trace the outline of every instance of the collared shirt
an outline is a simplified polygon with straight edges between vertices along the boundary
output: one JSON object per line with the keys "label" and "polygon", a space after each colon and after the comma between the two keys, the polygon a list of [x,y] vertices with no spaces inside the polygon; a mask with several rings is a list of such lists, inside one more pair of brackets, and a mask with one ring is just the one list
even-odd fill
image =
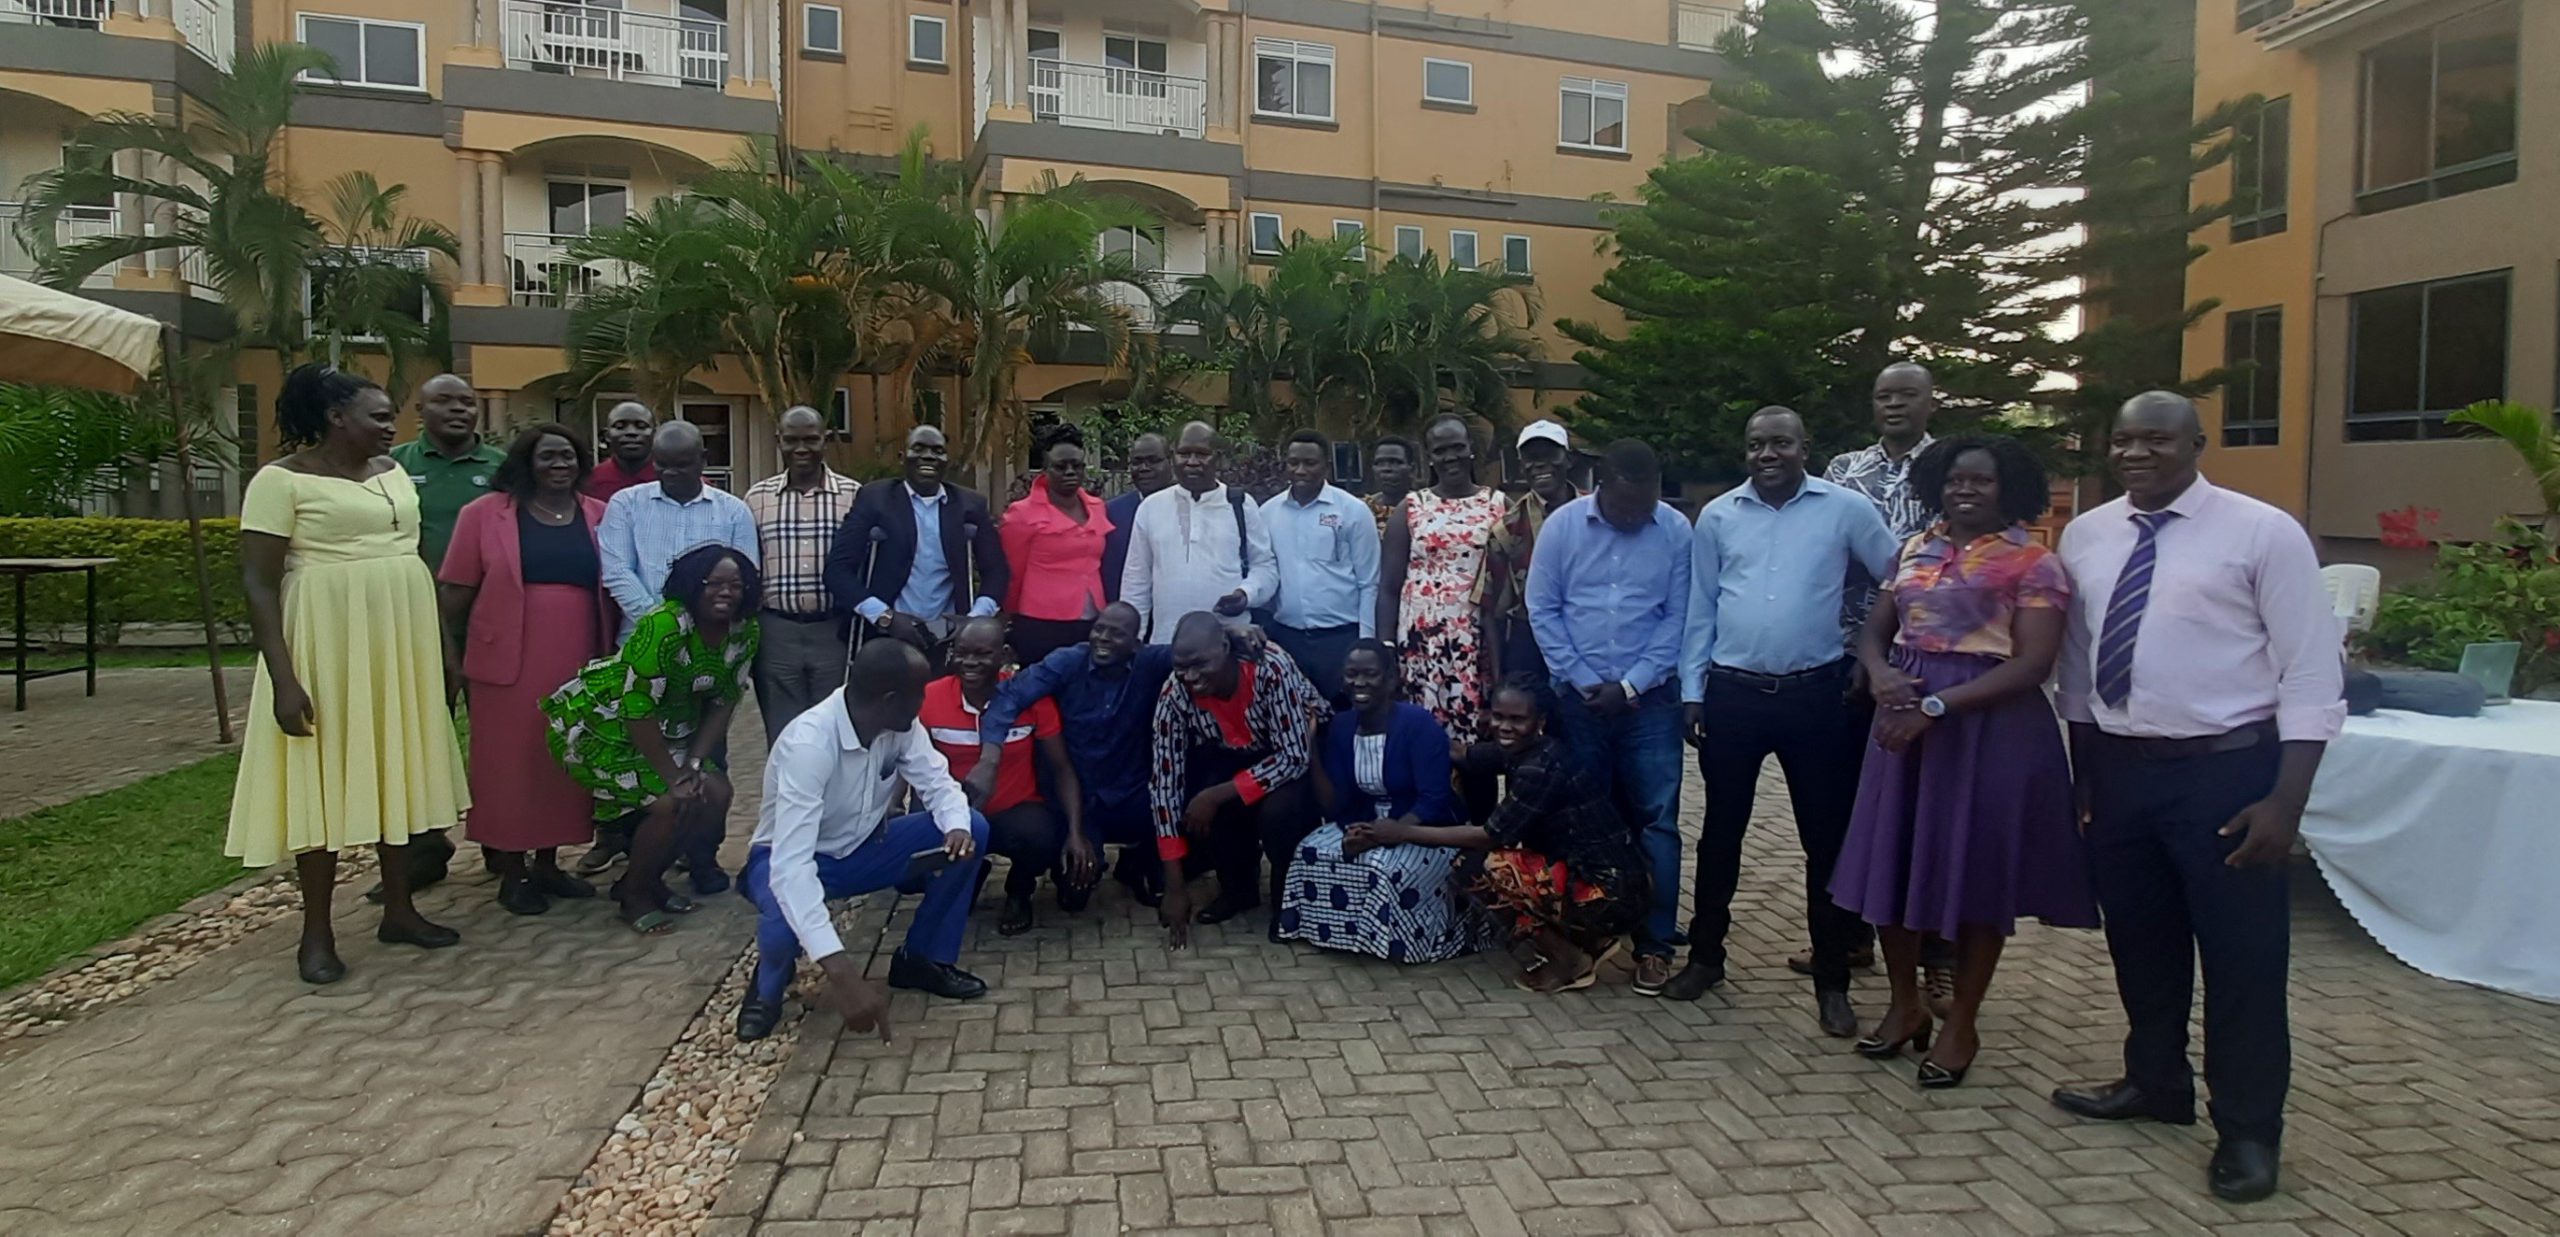
{"label": "collared shirt", "polygon": [[1528,575],[1525,600],[1532,631],[1552,673],[1580,690],[1622,681],[1644,694],[1676,674],[1690,595],[1689,527],[1675,509],[1657,502],[1651,522],[1634,531],[1621,530],[1602,517],[1596,497],[1581,497],[1563,505],[1546,519]]}
{"label": "collared shirt", "polygon": [[[1153,494],[1140,504],[1134,523],[1120,597],[1138,609],[1153,643],[1170,643],[1179,620],[1189,613],[1213,610],[1218,600],[1242,587],[1248,608],[1269,605],[1279,579],[1266,519],[1251,498],[1236,491],[1243,504],[1244,544],[1239,544],[1237,515],[1226,485],[1214,486],[1203,496],[1177,485]],[[1246,615],[1230,617],[1230,625],[1243,626]]]}
{"label": "collared shirt", "polygon": [[766,758],[761,806],[752,844],[770,848],[770,890],[801,945],[813,960],[843,952],[843,945],[829,918],[815,857],[844,857],[873,837],[904,790],[912,790],[944,834],[970,831],[970,809],[964,794],[920,723],[879,735],[866,747],[855,732],[839,688],[785,727]]}
{"label": "collared shirt", "polygon": [[1107,601],[1119,600],[1132,532],[1139,506],[1148,495],[1132,489],[1112,497],[1105,505],[1105,512],[1112,526],[1107,536],[1101,569],[1103,590]]}
{"label": "collared shirt", "polygon": [[1084,518],[1077,521],[1059,507],[1046,484],[1035,482],[1034,492],[1008,506],[997,531],[1010,569],[1005,611],[1043,621],[1073,621],[1091,618],[1108,602],[1103,592],[1102,565],[1110,535],[1115,531],[1103,501],[1082,489],[1075,494]]}
{"label": "collared shirt", "polygon": [[1272,789],[1307,775],[1310,766],[1313,728],[1330,716],[1330,704],[1281,649],[1267,646],[1257,659],[1239,656],[1237,687],[1226,697],[1197,697],[1179,680],[1168,680],[1160,690],[1154,711],[1150,793],[1161,859],[1185,858],[1189,846],[1180,831],[1180,820],[1187,803],[1187,766],[1194,747],[1210,747],[1259,758],[1232,779],[1243,803],[1259,803]]}
{"label": "collared shirt", "polygon": [[2284,741],[2326,741],[2337,737],[2345,718],[2339,626],[2320,576],[2317,554],[2304,529],[2282,510],[2199,478],[2164,510],[2176,513],[2156,534],[2156,566],[2134,646],[2130,695],[2122,709],[2106,704],[2094,691],[2096,645],[2119,577],[2139,538],[2130,502],[2118,497],[2066,525],[2058,552],[2079,587],[2072,603],[2058,674],[2058,711],[2067,721],[2094,723],[2107,733],[2134,737],[2187,738],[2222,734],[2272,717]]}
{"label": "collared shirt", "polygon": [[653,459],[644,459],[637,470],[626,470],[617,458],[608,454],[597,462],[584,486],[584,492],[590,496],[609,501],[613,495],[625,489],[655,481],[657,477]]}
{"label": "collared shirt", "polygon": [[1873,505],[1859,494],[1809,476],[1782,506],[1770,507],[1746,481],[1703,506],[1694,529],[1690,603],[1680,669],[1684,702],[1703,702],[1706,673],[1711,664],[1766,675],[1785,675],[1826,665],[1846,656],[1838,625],[1849,571],[1856,566],[1878,580],[1891,577],[1899,546]]}
{"label": "collared shirt", "polygon": [[2059,557],[2033,540],[2022,524],[1956,546],[1943,521],[1907,541],[1889,589],[1899,619],[1895,644],[1924,652],[1971,654],[2005,659],[2014,655],[2013,617],[2021,609],[2061,610],[2068,606],[2074,587]]}
{"label": "collared shirt", "polygon": [[787,474],[778,474],[753,484],[742,496],[755,521],[759,540],[763,591],[762,608],[800,616],[823,615],[830,610],[823,569],[837,531],[853,504],[860,483],[826,469],[817,488],[806,493],[790,486]]}
{"label": "collared shirt", "polygon": [[981,741],[1003,742],[1027,710],[1037,701],[1052,700],[1058,710],[1068,751],[1089,805],[1109,815],[1145,807],[1152,738],[1151,723],[1158,696],[1171,673],[1171,649],[1162,645],[1139,646],[1131,660],[1105,669],[1092,663],[1089,644],[1081,643],[1057,650],[1003,682],[981,717]]}
{"label": "collared shirt", "polygon": [[1527,618],[1526,585],[1536,537],[1550,515],[1547,501],[1533,489],[1513,498],[1501,521],[1488,530],[1486,549],[1472,598],[1480,605],[1490,604],[1497,616]]}
{"label": "collared shirt", "polygon": [[449,456],[437,451],[423,438],[392,447],[390,457],[407,472],[418,494],[420,508],[421,554],[432,570],[441,566],[462,507],[488,493],[496,470],[506,457],[500,448],[476,441],[462,456]]}
{"label": "collared shirt", "polygon": [[694,499],[681,503],[666,495],[661,485],[653,483],[619,491],[609,502],[598,534],[606,588],[623,612],[623,636],[628,636],[636,617],[658,606],[673,560],[696,546],[714,542],[735,548],[760,565],[757,523],[744,501],[707,484]]}
{"label": "collared shirt", "polygon": [[[1035,699],[1012,724],[999,732],[1001,746],[994,790],[980,809],[989,816],[1023,803],[1042,800],[1038,777],[1036,742],[1060,735],[1059,713],[1053,701]],[[965,779],[974,771],[982,752],[982,710],[970,705],[958,675],[946,675],[927,684],[918,718],[955,778]]]}
{"label": "collared shirt", "polygon": [[1313,501],[1302,504],[1287,490],[1260,507],[1269,530],[1279,583],[1271,607],[1273,621],[1297,629],[1323,629],[1356,623],[1360,637],[1373,636],[1380,565],[1380,539],[1370,512],[1360,500],[1333,485],[1325,485]]}
{"label": "collared shirt", "polygon": [[[1920,453],[1937,440],[1924,432],[1912,449],[1897,460],[1890,455],[1882,442],[1834,457],[1823,473],[1826,482],[1863,494],[1876,507],[1896,541],[1905,543],[1925,530],[1932,521],[1908,485],[1909,472]],[[1841,619],[1845,641],[1853,648],[1858,630],[1863,626],[1879,592],[1880,582],[1861,571],[1856,572],[1845,596]]]}
{"label": "collared shirt", "polygon": [[[952,492],[948,485],[939,486],[931,498],[919,495],[904,480],[894,482],[907,497],[916,527],[916,547],[909,575],[896,601],[896,611],[928,620],[942,617],[950,603],[951,569],[942,539],[942,513]],[[865,621],[875,621],[892,607],[876,597],[866,597],[856,605],[856,611]],[[996,614],[999,607],[995,598],[980,596],[975,598],[968,613],[971,618]],[[970,538],[963,537],[964,552]]]}

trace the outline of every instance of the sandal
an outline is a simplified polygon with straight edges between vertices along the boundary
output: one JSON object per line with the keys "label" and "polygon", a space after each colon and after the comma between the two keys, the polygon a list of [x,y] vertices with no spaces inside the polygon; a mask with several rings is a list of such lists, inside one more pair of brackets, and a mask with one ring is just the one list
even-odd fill
{"label": "sandal", "polygon": [[698,903],[685,895],[669,891],[660,902],[660,909],[674,915],[689,915],[699,909]]}
{"label": "sandal", "polygon": [[652,910],[635,917],[626,917],[621,920],[634,933],[645,936],[665,935],[676,927],[674,916],[663,910]]}

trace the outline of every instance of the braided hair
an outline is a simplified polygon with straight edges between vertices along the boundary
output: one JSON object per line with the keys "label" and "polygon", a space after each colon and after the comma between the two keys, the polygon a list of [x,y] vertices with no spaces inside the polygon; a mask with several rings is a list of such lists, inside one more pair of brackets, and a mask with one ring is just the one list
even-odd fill
{"label": "braided hair", "polygon": [[378,384],[362,376],[317,363],[307,363],[287,373],[276,401],[276,427],[279,444],[289,450],[315,446],[325,439],[329,431],[329,414],[347,404],[367,389],[380,390]]}

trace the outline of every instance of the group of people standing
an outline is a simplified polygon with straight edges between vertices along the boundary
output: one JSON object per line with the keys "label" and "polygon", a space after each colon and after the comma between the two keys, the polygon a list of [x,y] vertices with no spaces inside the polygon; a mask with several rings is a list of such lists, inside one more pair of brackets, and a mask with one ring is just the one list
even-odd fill
{"label": "group of people standing", "polygon": [[[1421,964],[1506,942],[1521,988],[1584,989],[1627,947],[1637,994],[1694,1001],[1727,980],[1730,918],[1759,776],[1773,755],[1785,773],[1804,860],[1806,954],[1820,1029],[1879,1059],[1917,1051],[1919,1086],[1959,1086],[1980,1050],[1979,1008],[2018,919],[2106,929],[2131,1027],[2121,1081],[2054,1100],[2088,1118],[2192,1121],[2191,957],[2204,962],[2220,1195],[2253,1199],[2273,1190],[2288,1056],[2284,861],[2322,747],[2342,718],[2334,636],[2307,536],[2284,515],[2199,477],[2196,410],[2167,392],[2128,402],[2109,443],[2123,497],[2079,517],[2049,549],[2034,530],[2050,494],[2036,458],[2004,437],[1931,438],[1935,385],[1921,366],[1895,364],[1874,383],[1877,441],[1812,476],[1802,418],[1773,406],[1748,420],[1741,483],[1684,518],[1645,443],[1611,443],[1581,494],[1566,430],[1539,420],[1516,440],[1527,487],[1512,495],[1482,482],[1471,423],[1453,414],[1374,446],[1366,500],[1332,485],[1333,444],[1310,429],[1280,444],[1288,487],[1262,501],[1219,478],[1224,443],[1202,423],[1130,444],[1128,493],[1100,499],[1074,426],[1042,432],[1027,487],[1001,509],[945,479],[947,444],[932,425],[908,434],[897,479],[861,486],[827,468],[824,418],[796,407],[777,421],[784,470],[735,497],[703,483],[700,433],[628,402],[608,414],[605,461],[561,425],[528,426],[502,451],[481,445],[469,383],[441,374],[420,388],[421,440],[393,448],[391,399],[363,378],[310,366],[288,377],[277,408],[288,456],[257,473],[244,500],[244,572],[262,661],[228,849],[254,866],[294,856],[306,905],[299,969],[314,984],[342,976],[328,916],[336,853],[381,846],[381,940],[440,949],[459,937],[419,915],[410,894],[443,871],[436,831],[458,821],[486,853],[506,910],[536,915],[622,862],[611,896],[630,929],[655,934],[725,888],[728,720],[753,687],[769,748],[758,820],[736,886],[759,910],[760,961],[736,1022],[742,1039],[771,1033],[804,953],[849,1027],[887,1032],[887,995],[843,949],[825,901],[892,886],[923,897],[887,984],[965,1000],[987,986],[956,965],[989,853],[1009,859],[998,932],[1031,931],[1043,879],[1066,914],[1083,910],[1105,871],[1156,913],[1172,944],[1268,905],[1268,936]],[[1891,1001],[1864,1036],[1848,993],[1880,942]],[[1683,744],[1695,750],[1707,802],[1690,867],[1682,865]],[[471,760],[459,759],[451,707],[467,700]],[[594,840],[573,873],[558,851]]]}

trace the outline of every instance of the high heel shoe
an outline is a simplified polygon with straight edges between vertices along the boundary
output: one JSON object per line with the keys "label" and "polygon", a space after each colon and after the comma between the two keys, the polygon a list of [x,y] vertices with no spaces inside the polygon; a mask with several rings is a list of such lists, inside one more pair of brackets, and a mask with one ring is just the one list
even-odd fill
{"label": "high heel shoe", "polygon": [[1875,1034],[1857,1040],[1852,1049],[1861,1055],[1873,1059],[1891,1059],[1899,1056],[1906,1044],[1916,1051],[1926,1052],[1931,1041],[1933,1026],[1929,1020],[1923,1019],[1914,1030],[1904,1036],[1888,1042]]}
{"label": "high heel shoe", "polygon": [[1917,1081],[1920,1088],[1926,1090],[1950,1089],[1961,1085],[1969,1072],[1970,1064],[1950,1070],[1924,1058],[1917,1067]]}

